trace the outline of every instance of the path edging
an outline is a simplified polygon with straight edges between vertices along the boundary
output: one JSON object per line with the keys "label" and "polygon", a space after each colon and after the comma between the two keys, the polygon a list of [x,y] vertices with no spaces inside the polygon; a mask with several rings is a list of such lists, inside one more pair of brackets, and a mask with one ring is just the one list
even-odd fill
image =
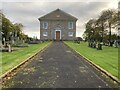
{"label": "path edging", "polygon": [[36,52],[32,55],[27,58],[19,64],[15,66],[11,69],[6,72],[0,76],[0,78],[4,78],[5,77],[10,73],[22,65],[26,63],[25,62],[29,61],[29,60],[35,56],[40,52],[42,52],[52,44],[52,42],[49,43],[49,44],[44,47],[40,50]]}
{"label": "path edging", "polygon": [[87,60],[88,64],[89,63],[96,68],[106,75],[114,81],[118,83],[120,86],[120,80],[119,80],[114,76],[99,66],[86,57],[77,51],[75,50],[65,43],[64,44],[66,45],[73,51],[80,56],[82,56],[82,58],[85,58],[83,59]]}

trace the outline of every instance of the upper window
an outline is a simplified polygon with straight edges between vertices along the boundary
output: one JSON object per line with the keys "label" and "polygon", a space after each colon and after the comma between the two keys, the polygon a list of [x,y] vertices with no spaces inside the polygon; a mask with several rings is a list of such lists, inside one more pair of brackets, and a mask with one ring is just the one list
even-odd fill
{"label": "upper window", "polygon": [[43,27],[44,29],[48,29],[48,22],[43,22]]}
{"label": "upper window", "polygon": [[68,29],[73,29],[73,22],[68,22]]}
{"label": "upper window", "polygon": [[68,32],[68,36],[72,37],[73,36],[73,32]]}

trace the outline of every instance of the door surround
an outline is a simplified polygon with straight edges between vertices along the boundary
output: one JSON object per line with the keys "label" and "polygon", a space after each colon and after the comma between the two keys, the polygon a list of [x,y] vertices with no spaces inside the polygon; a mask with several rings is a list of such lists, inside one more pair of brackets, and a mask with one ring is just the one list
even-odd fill
{"label": "door surround", "polygon": [[60,41],[61,39],[61,30],[55,30],[55,41],[56,39],[56,32],[59,31],[60,33]]}

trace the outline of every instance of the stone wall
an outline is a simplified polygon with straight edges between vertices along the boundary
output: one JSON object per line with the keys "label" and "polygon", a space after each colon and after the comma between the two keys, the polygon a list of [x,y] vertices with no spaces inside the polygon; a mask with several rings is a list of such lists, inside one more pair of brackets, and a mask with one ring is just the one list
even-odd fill
{"label": "stone wall", "polygon": [[[43,40],[48,39],[46,40],[51,40],[55,39],[55,31],[58,27],[61,31],[61,39],[64,40],[74,40],[76,36],[76,21],[72,21],[73,23],[73,29],[68,29],[68,22],[70,21],[64,20],[47,20],[43,21],[44,20],[40,21],[40,39]],[[44,22],[48,22],[48,29],[44,29],[42,23]],[[68,32],[73,32],[73,36],[71,37],[68,36]],[[43,36],[43,32],[48,32],[48,36]]]}

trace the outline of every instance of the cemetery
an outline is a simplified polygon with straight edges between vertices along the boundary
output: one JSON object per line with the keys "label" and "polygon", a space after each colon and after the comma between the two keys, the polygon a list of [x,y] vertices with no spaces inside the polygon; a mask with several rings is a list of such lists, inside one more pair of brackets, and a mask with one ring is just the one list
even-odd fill
{"label": "cemetery", "polygon": [[[98,17],[89,19],[86,23],[83,24],[85,29],[83,33],[82,37],[76,34],[78,27],[76,23],[79,19],[64,11],[59,8],[43,16],[38,18],[39,22],[40,39],[36,38],[38,36],[30,37],[24,33],[24,25],[18,22],[14,23],[9,20],[3,13],[0,13],[2,20],[2,24],[0,24],[0,52],[2,60],[0,68],[2,68],[2,72],[0,77],[4,78],[0,83],[3,82],[3,88],[10,87],[16,88],[16,86],[21,87],[35,87],[44,88],[48,87],[57,88],[65,87],[69,88],[78,87],[83,88],[87,87],[98,88],[109,88],[118,87],[120,83],[120,74],[119,61],[120,35],[118,26],[120,25],[119,16],[119,11],[112,9],[108,9],[101,11]],[[27,64],[23,63],[28,60]]]}
{"label": "cemetery", "polygon": [[93,48],[89,48],[88,45],[88,43],[86,42],[82,42],[79,44],[73,42],[67,41],[65,41],[65,45],[66,44],[70,47],[76,51],[80,53],[80,55],[84,56],[90,60],[91,61],[98,65],[110,73],[114,76],[118,78],[118,55],[119,57],[118,52],[118,48],[105,46],[102,46],[102,50],[99,51],[99,50]]}
{"label": "cemetery", "polygon": [[1,38],[0,47],[0,52],[2,56],[2,66],[1,65],[0,68],[2,67],[2,71],[4,73],[6,72],[17,65],[18,64],[23,61],[27,58],[31,56],[35,53],[41,50],[51,42],[45,42],[43,43],[35,37],[31,38],[32,37],[29,37],[22,32],[23,26],[21,23],[17,23],[13,24],[9,19],[4,16],[6,15],[2,15],[2,31],[0,33],[0,37],[1,35],[0,40]]}
{"label": "cemetery", "polygon": [[10,52],[2,52],[2,72],[4,73],[14,67],[18,64],[23,61],[29,57],[33,55],[37,52],[41,50],[49,44],[51,42],[43,42],[45,43],[33,44],[29,44],[29,46],[27,47],[21,48],[21,46],[18,50]]}

